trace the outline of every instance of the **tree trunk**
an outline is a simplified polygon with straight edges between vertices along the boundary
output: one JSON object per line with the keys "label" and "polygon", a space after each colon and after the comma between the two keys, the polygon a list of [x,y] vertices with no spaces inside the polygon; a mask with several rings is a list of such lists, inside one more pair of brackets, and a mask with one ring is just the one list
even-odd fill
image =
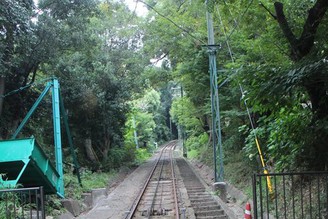
{"label": "tree trunk", "polygon": [[106,162],[107,161],[110,148],[111,142],[109,133],[107,129],[105,127],[104,129],[104,145],[102,149],[103,161],[104,162]]}
{"label": "tree trunk", "polygon": [[310,160],[307,161],[310,162],[310,166],[318,170],[325,170],[328,166],[328,159],[327,161],[328,153],[328,148],[327,144],[328,140],[328,135],[327,130],[325,127],[328,121],[328,97],[326,88],[324,82],[311,86],[306,86],[306,88],[311,100],[313,116],[310,128],[311,133],[313,137],[311,141],[313,147],[308,154],[306,149],[305,154],[310,156]]}
{"label": "tree trunk", "polygon": [[87,158],[94,163],[98,163],[98,159],[97,156],[94,151],[92,145],[92,140],[90,138],[86,138],[88,139],[85,139],[85,147]]}

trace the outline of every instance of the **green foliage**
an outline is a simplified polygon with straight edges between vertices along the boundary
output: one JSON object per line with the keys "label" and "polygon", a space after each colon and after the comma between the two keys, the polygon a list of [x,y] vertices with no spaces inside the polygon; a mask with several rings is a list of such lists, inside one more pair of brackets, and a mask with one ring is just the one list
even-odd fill
{"label": "green foliage", "polygon": [[202,122],[199,118],[202,116],[201,113],[187,97],[182,97],[184,98],[179,98],[174,100],[172,104],[172,107],[170,113],[172,117],[172,120],[186,128],[186,133],[190,135],[189,131],[192,134],[196,133],[200,133],[203,131]]}
{"label": "green foliage", "polygon": [[105,165],[105,170],[117,169],[122,166],[127,166],[131,165],[131,161],[132,161],[135,159],[134,150],[133,148],[127,147],[114,147],[109,150],[109,153],[108,158],[106,161],[104,165]]}
{"label": "green foliage", "polygon": [[20,213],[22,207],[19,202],[19,198],[17,194],[11,192],[7,192],[5,193],[1,193],[1,199],[6,200],[1,202],[0,203],[0,218],[10,218]]}
{"label": "green foliage", "polygon": [[246,158],[243,151],[241,151],[233,153],[228,151],[228,153],[226,150],[225,155],[224,165],[225,171],[225,176],[229,181],[231,183],[238,188],[245,189],[248,196],[250,198],[252,194],[250,185],[251,185],[251,176],[253,172],[253,169],[256,169],[257,162],[253,162]]}
{"label": "green foliage", "polygon": [[201,146],[207,145],[209,141],[209,138],[207,134],[206,133],[202,133],[198,136],[196,136],[189,138],[188,139],[186,143],[188,150],[189,148],[192,149],[196,149],[200,147]]}
{"label": "green foliage", "polygon": [[[106,170],[133,163],[135,158],[138,164],[149,155],[156,142],[160,143],[175,135],[176,125],[184,133],[188,150],[192,155],[211,163],[212,159],[210,91],[208,56],[205,45],[207,41],[206,10],[212,13],[215,29],[215,42],[222,45],[217,52],[219,95],[220,101],[222,136],[225,158],[230,161],[229,156],[243,161],[235,163],[237,168],[247,164],[253,169],[258,153],[254,140],[255,132],[261,143],[264,156],[269,165],[280,171],[298,168],[317,168],[316,164],[311,166],[311,161],[320,160],[325,163],[327,152],[326,146],[328,125],[327,66],[328,46],[326,32],[328,23],[326,14],[316,32],[308,53],[296,60],[292,55],[291,43],[287,39],[273,15],[275,10],[272,1],[265,0],[261,2],[266,8],[257,5],[255,1],[225,1],[209,0],[205,6],[203,1],[152,1],[148,3],[154,8],[145,18],[135,17],[121,1],[64,1],[60,3],[47,0],[39,1],[38,12],[34,10],[33,1],[19,2],[5,0],[0,3],[0,70],[6,93],[38,79],[54,75],[60,78],[61,86],[74,138],[83,164],[90,164],[83,155],[85,139],[92,139],[92,145],[101,160],[99,166]],[[0,99],[0,136],[7,139],[42,89],[38,85],[30,89],[13,96]],[[310,9],[317,1],[283,1],[286,18],[296,39],[300,38]],[[34,134],[44,143],[51,146],[52,138],[39,134],[51,131],[51,110],[46,110],[49,105],[48,100],[22,135]],[[252,131],[243,103],[244,99],[247,103],[256,129]],[[135,131],[140,147],[148,146],[136,151]],[[242,97],[239,89],[240,83],[245,91]],[[181,87],[179,96],[172,90]],[[48,154],[52,153],[50,149],[46,148]]]}
{"label": "green foliage", "polygon": [[144,162],[150,158],[151,157],[151,153],[149,153],[149,150],[144,148],[140,148],[136,150],[136,156],[135,163],[139,165],[140,164]]}
{"label": "green foliage", "polygon": [[300,161],[305,162],[302,158],[305,154],[306,149],[308,141],[308,137],[302,133],[306,133],[309,125],[311,121],[310,111],[299,108],[294,107],[293,109],[289,110],[282,108],[279,113],[279,117],[274,121],[269,123],[268,129],[269,133],[268,146],[268,152],[270,153],[270,157],[275,161],[275,166],[278,171],[286,170],[290,170],[291,167],[296,169],[297,165]]}
{"label": "green foliage", "polygon": [[71,173],[68,173],[64,174],[65,182],[65,190],[66,196],[80,201],[82,193],[89,192],[93,189],[100,188],[106,188],[108,185],[110,178],[111,178],[115,177],[116,173],[115,171],[105,172],[97,172],[93,173],[89,170],[84,170],[81,174],[81,178],[83,187],[82,187],[78,184],[77,177]]}
{"label": "green foliage", "polygon": [[187,155],[188,153],[188,158],[191,159],[198,159],[199,157],[199,151],[196,149],[190,149],[192,150],[188,150]]}
{"label": "green foliage", "polygon": [[[132,104],[133,111],[130,113],[129,118],[125,126],[125,145],[136,145],[136,140],[137,140],[139,147],[147,147],[152,150],[156,142],[160,143],[168,139],[168,126],[166,125],[165,108],[161,102],[161,93],[153,89],[148,89],[140,99],[135,100]],[[135,132],[137,136],[137,139],[135,139]]]}

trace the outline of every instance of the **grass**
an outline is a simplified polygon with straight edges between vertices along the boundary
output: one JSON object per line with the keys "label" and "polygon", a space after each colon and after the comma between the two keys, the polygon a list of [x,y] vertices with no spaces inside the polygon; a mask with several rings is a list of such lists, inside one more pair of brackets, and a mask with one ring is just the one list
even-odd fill
{"label": "grass", "polygon": [[[101,188],[105,188],[108,186],[110,179],[114,178],[117,174],[117,171],[107,172],[92,172],[88,170],[84,170],[81,174],[82,188],[78,182],[77,176],[70,173],[64,173],[65,193],[65,198],[70,198],[79,201],[81,201],[82,194],[89,192],[93,189]],[[48,215],[57,216],[66,211],[62,207],[59,197],[55,195],[48,195],[46,205],[46,211]]]}
{"label": "grass", "polygon": [[198,151],[194,149],[193,149],[189,151],[188,152],[188,158],[193,159],[198,157]]}
{"label": "grass", "polygon": [[[252,198],[252,176],[253,172],[252,168],[254,164],[253,164],[246,160],[241,150],[239,153],[230,153],[227,151],[224,158],[224,179],[231,184],[243,192],[247,197]],[[198,150],[198,155],[196,150],[197,159],[204,163],[208,166],[213,166],[213,152],[211,147],[206,147],[204,146]],[[190,157],[188,151],[188,157]]]}
{"label": "grass", "polygon": [[136,150],[136,154],[135,163],[137,165],[139,165],[144,162],[150,158],[152,154],[146,149],[144,148],[140,148]]}
{"label": "grass", "polygon": [[227,155],[226,160],[224,164],[225,172],[225,178],[231,183],[238,188],[242,190],[249,190],[250,187],[251,189],[252,181],[252,172],[251,165],[247,162],[245,160],[242,153],[241,152],[239,153],[231,154]]}
{"label": "grass", "polygon": [[81,195],[84,193],[91,191],[93,189],[100,188],[104,188],[108,186],[109,180],[117,175],[117,171],[105,172],[96,172],[92,173],[91,171],[87,170],[86,170],[81,173],[82,188],[79,184],[76,176],[72,174],[66,174],[64,175],[65,185],[65,192],[67,197],[72,198],[77,200],[81,199]]}

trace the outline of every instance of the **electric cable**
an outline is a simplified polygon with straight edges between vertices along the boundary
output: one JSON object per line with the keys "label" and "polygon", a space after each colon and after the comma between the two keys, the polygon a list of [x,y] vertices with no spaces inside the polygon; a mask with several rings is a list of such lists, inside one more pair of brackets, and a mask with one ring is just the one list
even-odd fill
{"label": "electric cable", "polygon": [[[229,34],[227,38],[229,41],[232,35],[236,30],[238,27],[239,29],[239,22],[237,22],[237,21],[235,18],[233,19],[235,24],[233,29],[232,30]],[[244,11],[241,15],[238,20],[240,20],[238,21],[242,20],[248,11],[251,5],[253,4],[254,0],[251,0],[247,7],[246,7]],[[231,11],[229,7],[226,2],[224,0],[225,5],[227,5],[228,7],[229,13],[232,15]]]}
{"label": "electric cable", "polygon": [[152,6],[145,2],[141,0],[137,0],[137,2],[140,2],[144,4],[151,9],[160,16],[167,20],[168,21],[181,30],[194,39],[203,44],[207,44],[204,41],[198,38],[192,34],[186,29],[182,27],[175,22],[174,21],[163,14],[161,13],[156,9]]}
{"label": "electric cable", "polygon": [[8,92],[5,94],[0,96],[1,99],[3,99],[9,96],[13,95],[22,91],[30,87],[36,86],[52,79],[53,79],[53,77],[49,77],[51,78],[48,78],[41,80],[37,82],[33,82],[19,88]]}

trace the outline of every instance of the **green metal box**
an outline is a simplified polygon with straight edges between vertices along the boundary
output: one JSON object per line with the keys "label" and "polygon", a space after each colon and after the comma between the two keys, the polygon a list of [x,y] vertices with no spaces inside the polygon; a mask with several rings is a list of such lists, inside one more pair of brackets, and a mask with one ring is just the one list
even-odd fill
{"label": "green metal box", "polygon": [[56,194],[59,183],[59,175],[55,167],[51,164],[49,160],[41,148],[37,143],[34,138],[28,138],[24,139],[7,140],[0,141],[0,173],[3,177],[0,177],[0,188],[9,188],[19,186],[28,187],[43,186],[46,194]]}

